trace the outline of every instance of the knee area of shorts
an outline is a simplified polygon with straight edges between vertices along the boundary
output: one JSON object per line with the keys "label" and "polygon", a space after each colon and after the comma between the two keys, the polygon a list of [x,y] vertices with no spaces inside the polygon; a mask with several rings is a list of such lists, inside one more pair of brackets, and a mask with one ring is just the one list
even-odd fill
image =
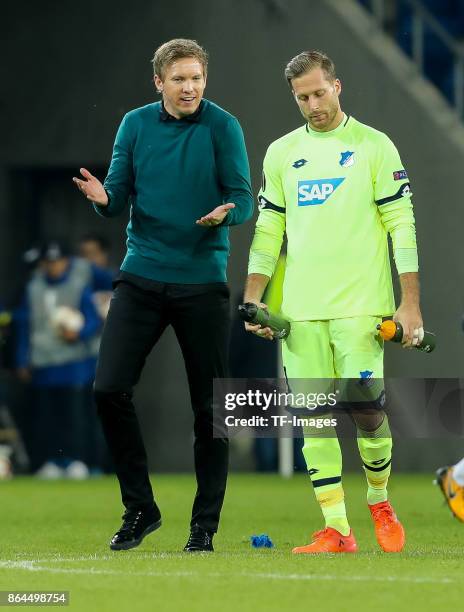
{"label": "knee area of shorts", "polygon": [[366,415],[380,413],[383,415],[386,404],[386,396],[385,391],[383,388],[380,393],[375,397],[373,397],[364,401],[341,401],[336,405],[340,411],[345,412],[352,415],[357,413]]}

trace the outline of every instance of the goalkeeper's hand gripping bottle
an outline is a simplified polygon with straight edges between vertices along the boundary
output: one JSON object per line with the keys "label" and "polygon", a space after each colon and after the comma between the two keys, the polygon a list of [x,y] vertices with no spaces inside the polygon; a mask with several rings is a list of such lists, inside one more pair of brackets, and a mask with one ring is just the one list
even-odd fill
{"label": "goalkeeper's hand gripping bottle", "polygon": [[260,307],[256,304],[248,302],[238,306],[239,315],[243,321],[253,324],[258,324],[264,327],[269,327],[273,332],[274,337],[281,339],[286,338],[290,332],[290,322],[286,320],[282,317],[269,311],[269,310]]}
{"label": "goalkeeper's hand gripping bottle", "polygon": [[[401,323],[388,319],[377,325],[377,328],[381,337],[386,341],[391,341],[397,343],[401,342],[403,337],[403,328]],[[425,330],[423,338],[418,344],[412,346],[421,351],[428,353],[432,352],[436,345],[436,337],[434,333]]]}

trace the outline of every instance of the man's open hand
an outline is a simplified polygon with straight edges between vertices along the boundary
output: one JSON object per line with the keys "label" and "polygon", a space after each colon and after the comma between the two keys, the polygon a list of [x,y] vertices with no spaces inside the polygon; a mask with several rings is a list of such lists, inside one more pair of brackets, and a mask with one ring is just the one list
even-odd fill
{"label": "man's open hand", "polygon": [[84,195],[90,200],[100,206],[108,206],[108,197],[102,183],[85,168],[80,168],[80,172],[85,180],[73,176],[73,181]]}
{"label": "man's open hand", "polygon": [[231,203],[227,203],[217,207],[212,211],[205,216],[202,217],[196,221],[196,224],[206,227],[213,226],[220,224],[224,219],[228,213],[229,209],[235,208],[235,204]]}

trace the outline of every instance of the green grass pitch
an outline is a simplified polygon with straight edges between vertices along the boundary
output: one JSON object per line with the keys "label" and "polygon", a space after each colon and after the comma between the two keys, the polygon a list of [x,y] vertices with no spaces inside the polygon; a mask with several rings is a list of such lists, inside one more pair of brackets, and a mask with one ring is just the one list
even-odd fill
{"label": "green grass pitch", "polygon": [[[40,482],[26,477],[0,483],[1,516],[0,559],[0,590],[70,590],[71,610],[94,611],[171,610],[243,612],[302,610],[308,611],[421,610],[461,610],[464,604],[464,524],[458,522],[443,505],[441,494],[432,484],[432,475],[392,475],[390,497],[406,529],[407,543],[403,554],[383,554],[377,546],[365,499],[364,475],[347,474],[344,479],[348,513],[360,550],[356,555],[292,556],[291,547],[308,542],[311,532],[321,527],[321,518],[307,477],[299,475],[286,482],[275,475],[237,475],[230,476],[220,531],[215,538],[216,553],[193,555],[180,552],[188,535],[189,513],[194,491],[194,478],[186,475],[155,475],[152,480],[163,515],[163,526],[132,551],[113,552],[108,549],[109,538],[119,526],[121,514],[117,483],[112,477],[81,482]],[[249,540],[251,534],[267,533],[275,543],[275,549],[252,549]]]}

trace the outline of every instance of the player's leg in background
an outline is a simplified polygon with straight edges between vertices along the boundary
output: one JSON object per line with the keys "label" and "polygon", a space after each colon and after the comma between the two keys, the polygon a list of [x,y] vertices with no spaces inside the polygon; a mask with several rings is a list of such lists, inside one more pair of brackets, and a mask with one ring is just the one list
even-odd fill
{"label": "player's leg in background", "polygon": [[464,458],[462,458],[458,463],[453,466],[453,476],[454,480],[458,483],[459,486],[464,487]]}
{"label": "player's leg in background", "polygon": [[66,474],[68,478],[77,479],[85,479],[89,476],[88,467],[85,462],[86,443],[85,434],[86,404],[85,386],[70,386],[62,389],[62,396],[63,400],[62,407],[63,413],[62,417],[63,429],[63,455],[66,460]]}
{"label": "player's leg in background", "polygon": [[[33,446],[30,452],[32,459],[31,463],[33,471],[35,472],[42,468],[46,463],[51,462],[55,459],[55,447],[57,443],[57,436],[58,432],[54,409],[55,403],[53,400],[55,394],[53,387],[41,386],[33,387],[34,409],[33,419],[35,434],[33,438]],[[59,440],[58,445],[62,441]]]}
{"label": "player's leg in background", "polygon": [[63,477],[63,449],[65,445],[66,424],[62,418],[68,406],[63,401],[62,386],[38,386],[34,388],[35,406],[37,413],[37,421],[35,421],[38,465],[39,470],[35,473],[39,478],[50,479]]}
{"label": "player's leg in background", "polygon": [[442,467],[437,470],[435,483],[439,485],[448,506],[455,517],[464,523],[464,457],[456,465]]}
{"label": "player's leg in background", "polygon": [[104,433],[113,460],[116,473],[120,484],[123,503],[128,510],[136,510],[154,507],[153,494],[149,479],[146,453],[138,421],[132,401],[133,388],[138,381],[147,356],[167,325],[167,318],[163,294],[163,287],[160,283],[160,292],[142,290],[125,282],[121,282],[116,287],[104,328],[100,348],[95,381],[95,398]]}
{"label": "player's leg in background", "polygon": [[217,530],[226,487],[228,464],[228,441],[225,431],[223,436],[213,434],[213,379],[227,377],[227,368],[230,326],[229,289],[225,283],[213,283],[204,285],[192,286],[169,285],[169,300],[172,324],[182,350],[187,373],[194,417],[194,454],[197,485],[197,490],[192,510],[191,527],[197,525],[205,531],[213,533]]}
{"label": "player's leg in background", "polygon": [[[387,416],[383,409],[385,398],[383,388],[383,344],[376,332],[376,325],[382,320],[377,317],[366,316],[361,317],[331,320],[330,325],[330,338],[334,348],[334,363],[337,376],[347,382],[349,391],[354,400],[351,413],[357,427],[357,442],[368,485],[367,500],[374,523],[377,540],[382,549],[387,552],[398,552],[402,550],[405,539],[403,527],[398,520],[388,499],[387,485],[391,470],[392,448],[392,438]],[[362,391],[362,395],[368,400],[358,403],[359,397],[352,392],[357,385]]]}
{"label": "player's leg in background", "polygon": [[[346,537],[350,532],[350,528],[347,520],[342,483],[342,456],[337,434],[333,427],[318,429],[314,427],[304,428],[304,445],[302,449],[317,500],[324,516],[326,527],[332,527]],[[329,386],[334,377],[333,355],[328,336],[329,321],[307,321],[303,322],[292,322],[291,333],[282,346],[283,363],[292,393],[321,391],[319,379],[326,379]],[[320,389],[314,389],[315,384]]]}
{"label": "player's leg in background", "polygon": [[85,422],[85,462],[89,468],[91,475],[98,476],[105,472],[111,471],[112,467],[100,420],[98,416],[94,400],[93,383],[85,386],[83,390],[85,407],[84,406]]}

